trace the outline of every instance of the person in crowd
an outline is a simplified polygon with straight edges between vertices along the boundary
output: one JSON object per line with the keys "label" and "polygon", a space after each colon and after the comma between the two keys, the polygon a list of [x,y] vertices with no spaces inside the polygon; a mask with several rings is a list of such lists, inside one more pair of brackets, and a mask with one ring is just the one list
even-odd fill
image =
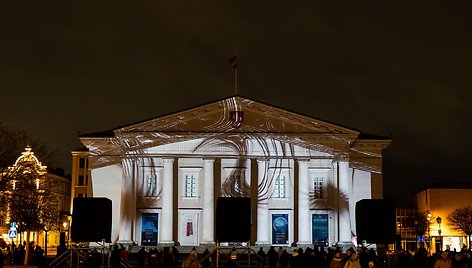
{"label": "person in crowd", "polygon": [[303,250],[301,249],[302,250],[301,254],[299,250],[295,249],[293,249],[291,256],[290,254],[289,263],[291,268],[302,268],[303,266]]}
{"label": "person in crowd", "polygon": [[203,253],[204,260],[203,261],[203,268],[210,268],[212,259],[212,257],[208,249],[206,247]]}
{"label": "person in crowd", "polygon": [[441,252],[443,253],[438,254],[436,261],[434,265],[434,268],[451,268],[453,267],[451,259],[449,256],[449,252],[447,251]]}
{"label": "person in crowd", "polygon": [[420,247],[417,251],[413,257],[412,266],[416,268],[428,268],[428,255],[427,251],[424,247]]}
{"label": "person in crowd", "polygon": [[237,259],[238,254],[236,249],[237,248],[233,247],[230,252],[230,259],[234,261],[238,260]]}
{"label": "person in crowd", "polygon": [[361,266],[359,262],[358,254],[354,251],[352,251],[352,253],[350,255],[349,260],[345,263],[344,268],[361,268]]}
{"label": "person in crowd", "polygon": [[95,268],[100,268],[102,263],[102,254],[99,253],[97,249],[93,249],[92,254],[92,267]]}
{"label": "person in crowd", "polygon": [[331,261],[329,268],[342,268],[344,267],[344,263],[342,255],[340,251],[336,251]]}
{"label": "person in crowd", "polygon": [[[186,259],[182,262],[182,268],[201,268],[201,266],[198,260],[197,254],[190,252],[190,253]],[[196,250],[195,251],[196,253]]]}
{"label": "person in crowd", "polygon": [[284,249],[282,249],[282,253],[280,254],[279,261],[279,267],[282,268],[287,268],[289,264],[290,256],[290,254]]}
{"label": "person in crowd", "polygon": [[347,249],[343,258],[344,263],[347,263],[350,259],[351,256],[354,251],[355,250],[351,247],[352,248]]}
{"label": "person in crowd", "polygon": [[137,257],[139,268],[145,268],[145,265],[147,253],[145,248],[143,247],[141,247],[137,254]]}
{"label": "person in crowd", "polygon": [[263,249],[263,247],[260,247],[260,249],[257,253],[258,258],[257,261],[258,259],[258,264],[259,268],[264,268],[264,267],[266,260],[266,254]]}
{"label": "person in crowd", "polygon": [[172,246],[172,253],[174,261],[174,263],[175,267],[179,267],[179,252],[176,246],[174,246],[176,245]]}
{"label": "person in crowd", "polygon": [[275,250],[274,246],[271,246],[268,251],[267,254],[269,265],[270,268],[276,268],[279,256],[278,255],[277,251]]}
{"label": "person in crowd", "polygon": [[5,256],[2,250],[0,248],[0,268],[3,268],[5,259]]}
{"label": "person in crowd", "polygon": [[174,257],[172,252],[171,252],[169,247],[164,247],[162,255],[161,267],[164,268],[174,268],[175,266],[175,262]]}
{"label": "person in crowd", "polygon": [[120,251],[118,245],[115,244],[112,251],[111,250],[110,257],[110,261],[112,268],[120,268]]}
{"label": "person in crowd", "polygon": [[129,254],[125,247],[122,245],[120,245],[120,249],[119,256],[120,254],[120,259],[127,263],[128,263],[128,260]]}
{"label": "person in crowd", "polygon": [[39,266],[43,264],[44,251],[38,244],[33,252],[33,263]]}

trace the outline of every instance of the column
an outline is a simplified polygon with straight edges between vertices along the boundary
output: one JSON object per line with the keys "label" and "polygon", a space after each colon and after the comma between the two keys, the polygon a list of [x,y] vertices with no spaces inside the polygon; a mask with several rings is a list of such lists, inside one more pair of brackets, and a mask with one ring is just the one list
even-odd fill
{"label": "column", "polygon": [[164,166],[163,171],[162,192],[161,190],[162,202],[162,211],[160,217],[161,226],[160,227],[160,243],[167,244],[172,244],[175,242],[172,240],[173,232],[173,165],[174,159],[165,158],[163,160]]}
{"label": "column", "polygon": [[133,223],[134,217],[133,219],[134,212],[136,208],[135,205],[134,182],[134,161],[127,159],[122,159],[122,170],[121,193],[120,220],[119,231],[119,243],[126,244],[132,244]]}
{"label": "column", "polygon": [[350,187],[349,168],[349,163],[345,161],[341,162],[338,162],[339,170],[338,168],[339,176],[339,182],[338,186],[339,192],[339,206],[338,210],[339,216],[339,220],[338,224],[339,228],[339,242],[341,243],[352,244],[350,217],[349,204],[349,199],[351,191]]}
{"label": "column", "polygon": [[201,240],[202,244],[214,244],[214,214],[214,178],[214,159],[204,159],[203,174],[204,172],[203,181],[203,188],[202,196],[203,200],[202,221],[202,236]]}
{"label": "column", "polygon": [[311,244],[310,233],[310,229],[311,225],[310,223],[310,219],[309,190],[309,181],[308,160],[298,160],[297,162],[299,167],[298,188],[298,240],[297,245],[307,245]]}
{"label": "column", "polygon": [[257,208],[257,238],[256,245],[271,245],[269,233],[270,227],[270,216],[268,207],[268,200],[270,188],[268,184],[266,171],[268,170],[267,167],[268,161],[264,160],[257,160],[258,170],[257,174],[258,178],[258,191],[257,195],[258,199]]}

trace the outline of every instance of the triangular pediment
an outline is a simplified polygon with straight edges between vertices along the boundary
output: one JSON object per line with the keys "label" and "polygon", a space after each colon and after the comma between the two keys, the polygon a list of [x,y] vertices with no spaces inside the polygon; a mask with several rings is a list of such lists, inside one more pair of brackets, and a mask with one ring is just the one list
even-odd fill
{"label": "triangular pediment", "polygon": [[360,133],[354,130],[299,114],[259,102],[238,96],[234,96],[226,99],[145,121],[116,129],[116,131],[121,133],[130,132],[160,132],[169,134],[183,132],[206,133],[272,133],[309,134],[323,134],[356,136]]}
{"label": "triangular pediment", "polygon": [[240,139],[246,137],[264,139],[269,138],[303,147],[315,149],[333,154],[347,152],[349,146],[358,136],[360,132],[343,127],[252,100],[238,96],[229,98],[138,123],[115,129],[115,136],[129,144],[131,151],[140,148],[148,148],[156,145],[183,141],[196,138],[225,139]]}
{"label": "triangular pediment", "polygon": [[80,140],[90,149],[90,155],[102,156],[108,159],[117,156],[142,154],[145,150],[158,146],[203,138],[205,145],[214,141],[223,141],[235,144],[242,144],[242,140],[273,140],[281,143],[317,151],[328,154],[335,158],[350,158],[351,149],[360,135],[358,131],[321,120],[296,113],[239,96],[234,96],[229,98],[140,122],[117,128],[107,132],[103,132],[98,135],[83,135]]}

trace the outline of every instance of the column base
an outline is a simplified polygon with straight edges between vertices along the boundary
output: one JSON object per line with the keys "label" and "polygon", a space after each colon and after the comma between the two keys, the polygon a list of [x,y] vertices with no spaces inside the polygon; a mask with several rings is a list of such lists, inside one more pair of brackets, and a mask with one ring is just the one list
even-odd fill
{"label": "column base", "polygon": [[138,244],[131,240],[119,240],[115,243],[118,245],[121,245],[126,249],[129,251],[134,246]]}
{"label": "column base", "polygon": [[313,243],[310,241],[299,241],[295,243],[296,247],[300,247],[298,248],[303,247],[301,248],[309,247],[313,247]]}
{"label": "column base", "polygon": [[256,241],[255,244],[255,246],[268,246],[272,245],[270,241]]}
{"label": "column base", "polygon": [[175,242],[174,244],[174,241],[170,240],[168,241],[160,241],[158,244],[161,246],[170,246],[168,247],[174,246]]}
{"label": "column base", "polygon": [[201,242],[200,245],[203,246],[215,246],[216,244],[216,242],[212,241],[204,241],[206,242]]}

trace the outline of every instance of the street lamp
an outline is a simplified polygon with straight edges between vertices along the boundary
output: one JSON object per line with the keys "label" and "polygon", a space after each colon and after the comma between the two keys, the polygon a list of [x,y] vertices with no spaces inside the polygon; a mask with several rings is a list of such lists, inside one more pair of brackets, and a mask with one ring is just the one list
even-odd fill
{"label": "street lamp", "polygon": [[419,247],[418,246],[419,242],[418,244],[420,234],[418,222],[416,219],[414,222],[415,233],[416,237],[416,251]]}
{"label": "street lamp", "polygon": [[65,239],[67,243],[66,248],[68,248],[68,243],[69,237],[68,239],[69,233],[68,222],[63,222],[63,226],[65,231],[67,231],[66,235],[67,233],[67,235],[66,239]]}
{"label": "street lamp", "polygon": [[430,228],[430,222],[432,218],[432,213],[428,211],[427,212],[427,220],[428,236],[428,241],[427,239],[428,245],[428,251],[430,254],[431,250],[431,245]]}
{"label": "street lamp", "polygon": [[441,221],[442,221],[441,217],[438,216],[436,219],[437,222],[439,227],[438,232],[440,243],[440,251],[442,251],[442,241],[441,232],[442,234],[441,227]]}

